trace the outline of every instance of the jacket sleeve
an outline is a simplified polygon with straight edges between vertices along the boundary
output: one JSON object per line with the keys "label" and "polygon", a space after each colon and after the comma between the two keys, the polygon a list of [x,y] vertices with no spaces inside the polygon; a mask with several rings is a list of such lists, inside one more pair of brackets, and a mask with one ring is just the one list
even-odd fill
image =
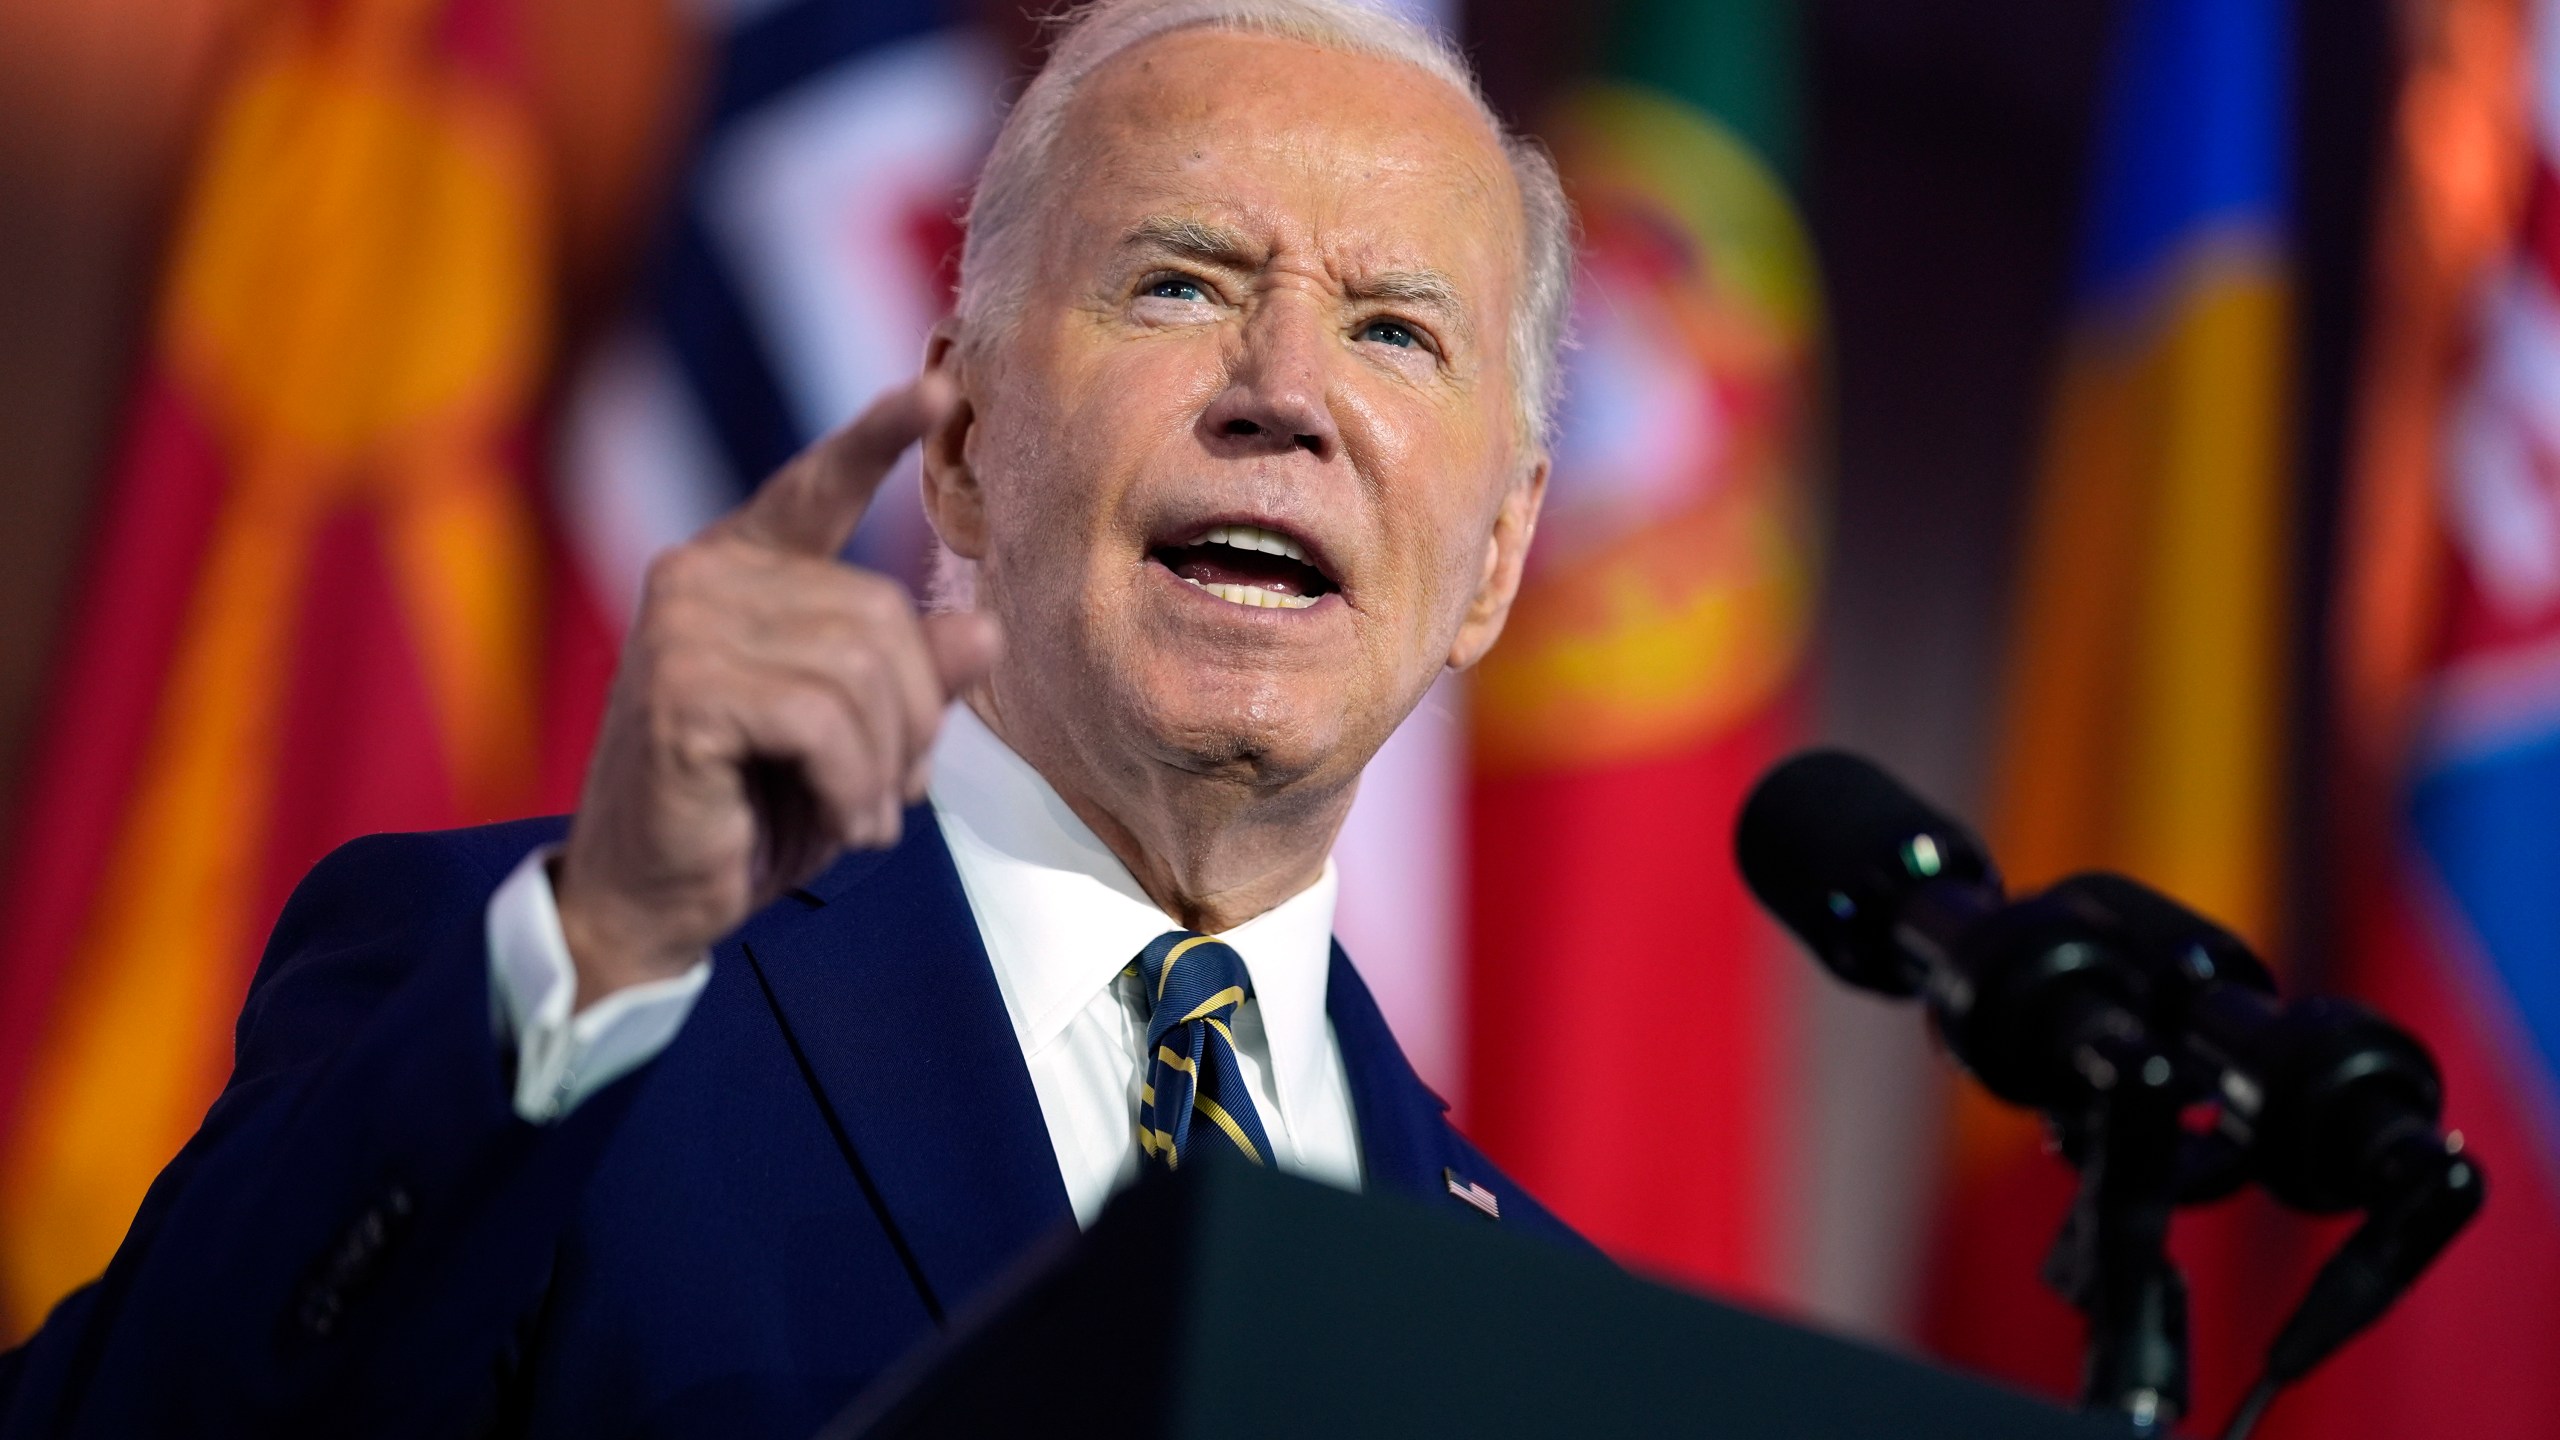
{"label": "jacket sleeve", "polygon": [[513,856],[482,832],[367,837],[332,853],[299,885],[272,934],[238,1022],[234,1073],[194,1137],[156,1180],[105,1275],[61,1304],[21,1353],[0,1359],[0,1440],[36,1435],[447,1434],[482,1429],[492,1417],[517,1341],[542,1298],[551,1252],[647,1067],[606,1088],[554,1125],[527,1125],[511,1107],[510,1063],[493,1032],[484,908]]}

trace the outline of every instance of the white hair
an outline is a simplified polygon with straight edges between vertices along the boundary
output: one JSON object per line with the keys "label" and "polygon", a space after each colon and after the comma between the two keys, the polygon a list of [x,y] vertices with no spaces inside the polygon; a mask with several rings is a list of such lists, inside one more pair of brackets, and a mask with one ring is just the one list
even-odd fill
{"label": "white hair", "polygon": [[956,303],[964,332],[999,333],[1017,312],[1028,285],[1047,187],[1057,172],[1051,158],[1079,84],[1117,56],[1148,40],[1184,29],[1211,28],[1290,38],[1328,49],[1407,63],[1464,94],[1500,141],[1521,194],[1525,242],[1518,310],[1508,339],[1522,435],[1541,448],[1549,436],[1560,378],[1575,251],[1571,211],[1550,158],[1534,140],[1513,135],[1487,105],[1465,61],[1437,36],[1403,18],[1345,0],[1095,0],[1061,14],[1055,47],[1007,116],[980,175],[968,208]]}

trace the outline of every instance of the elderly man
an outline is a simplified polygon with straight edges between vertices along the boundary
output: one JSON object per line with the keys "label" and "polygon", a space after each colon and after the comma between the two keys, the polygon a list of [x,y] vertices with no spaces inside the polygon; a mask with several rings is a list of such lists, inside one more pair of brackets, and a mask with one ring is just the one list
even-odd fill
{"label": "elderly man", "polygon": [[[12,1435],[242,1431],[805,1434],[1054,1228],[1085,1221],[1144,1168],[1223,1148],[1344,1187],[1401,1194],[1486,1224],[1567,1233],[1449,1128],[1329,934],[1335,882],[1327,855],[1365,764],[1443,669],[1468,666],[1494,642],[1517,584],[1546,478],[1542,435],[1570,257],[1565,203],[1545,162],[1501,132],[1458,62],[1415,29],[1330,0],[1124,0],[1085,12],[1005,124],[972,207],[957,315],[932,338],[924,374],[778,473],[743,509],[655,564],[574,818],[350,844],[307,878],[280,921],[241,1018],[236,1073],[195,1139],[157,1182],[112,1266],[0,1369]],[[941,614],[834,558],[884,473],[914,443],[949,576]]]}

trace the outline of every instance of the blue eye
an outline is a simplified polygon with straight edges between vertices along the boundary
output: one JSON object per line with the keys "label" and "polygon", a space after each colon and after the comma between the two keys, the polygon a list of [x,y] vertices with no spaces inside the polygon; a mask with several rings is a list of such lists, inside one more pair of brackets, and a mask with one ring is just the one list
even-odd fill
{"label": "blue eye", "polygon": [[1359,338],[1378,342],[1400,348],[1414,348],[1421,344],[1420,339],[1412,329],[1399,322],[1381,319],[1368,322],[1359,331]]}
{"label": "blue eye", "polygon": [[1148,282],[1142,293],[1149,298],[1160,298],[1190,302],[1204,301],[1208,298],[1204,287],[1194,280],[1177,276],[1166,276]]}

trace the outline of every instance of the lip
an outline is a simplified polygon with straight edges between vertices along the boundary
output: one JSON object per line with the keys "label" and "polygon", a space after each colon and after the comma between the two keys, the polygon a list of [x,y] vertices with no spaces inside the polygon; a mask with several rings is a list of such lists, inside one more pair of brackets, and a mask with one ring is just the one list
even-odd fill
{"label": "lip", "polygon": [[[1332,588],[1318,596],[1316,604],[1293,611],[1293,616],[1324,609],[1324,602],[1340,600],[1347,606],[1354,591],[1331,547],[1304,525],[1264,510],[1208,510],[1150,528],[1142,555],[1147,563],[1179,582],[1155,557],[1157,551],[1194,545],[1221,525],[1247,525],[1282,536],[1306,553],[1306,561]],[[1219,603],[1240,611],[1245,608],[1219,599]],[[1182,589],[1197,589],[1186,583]]]}
{"label": "lip", "polygon": [[1323,599],[1332,599],[1348,594],[1352,588],[1326,543],[1301,525],[1265,512],[1231,510],[1211,512],[1162,527],[1150,536],[1145,547],[1151,564],[1155,550],[1199,543],[1199,537],[1220,526],[1248,526],[1281,535],[1301,548],[1308,563],[1334,588]]}
{"label": "lip", "polygon": [[[1247,606],[1226,600],[1186,580],[1150,556],[1144,565],[1161,585],[1203,608],[1202,614],[1216,613],[1236,623],[1259,626],[1285,626],[1311,623],[1346,608],[1342,590],[1337,588],[1316,598],[1315,603],[1297,608]],[[1231,520],[1210,523],[1247,524],[1258,522]]]}

